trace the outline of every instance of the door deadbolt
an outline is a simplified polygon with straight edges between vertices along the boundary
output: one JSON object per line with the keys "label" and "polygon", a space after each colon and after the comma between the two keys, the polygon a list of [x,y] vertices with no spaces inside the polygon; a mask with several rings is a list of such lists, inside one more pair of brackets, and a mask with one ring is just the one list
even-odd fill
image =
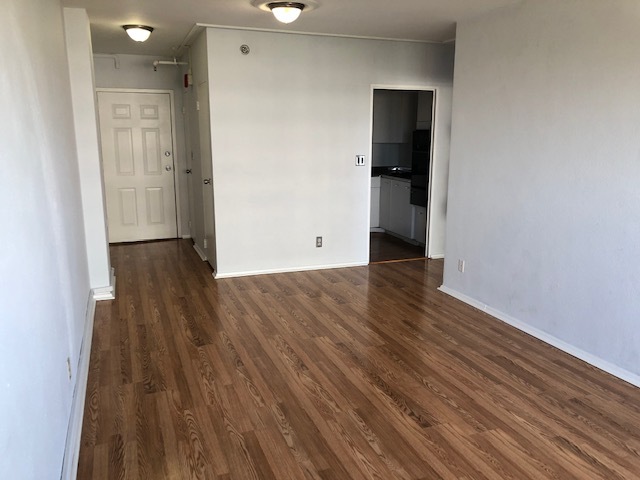
{"label": "door deadbolt", "polygon": [[170,165],[166,165],[168,166],[165,166],[165,170],[167,171],[171,171],[172,169],[172,167]]}
{"label": "door deadbolt", "polygon": [[170,151],[166,151],[165,150],[164,155],[167,157],[171,156],[171,152]]}

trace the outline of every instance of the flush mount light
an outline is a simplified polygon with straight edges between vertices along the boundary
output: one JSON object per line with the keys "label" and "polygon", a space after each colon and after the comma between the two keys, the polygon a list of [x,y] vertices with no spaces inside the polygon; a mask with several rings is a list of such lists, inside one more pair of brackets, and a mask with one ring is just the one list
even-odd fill
{"label": "flush mount light", "polygon": [[128,35],[131,39],[137,42],[143,42],[147,40],[154,29],[152,27],[141,25],[123,25],[123,28]]}
{"label": "flush mount light", "polygon": [[304,3],[292,2],[272,2],[267,5],[271,10],[277,20],[281,22],[286,24],[291,23],[298,18],[305,7]]}
{"label": "flush mount light", "polygon": [[299,17],[303,10],[307,12],[317,8],[318,4],[314,1],[310,0],[306,0],[304,2],[292,2],[261,0],[253,0],[252,5],[264,11],[268,11],[272,12],[276,19],[281,22],[286,24],[291,23]]}

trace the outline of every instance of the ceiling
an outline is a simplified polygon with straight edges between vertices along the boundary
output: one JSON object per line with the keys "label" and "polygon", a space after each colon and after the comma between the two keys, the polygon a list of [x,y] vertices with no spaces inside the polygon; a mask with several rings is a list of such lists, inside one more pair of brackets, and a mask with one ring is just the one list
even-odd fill
{"label": "ceiling", "polygon": [[[489,10],[520,2],[517,0],[316,0],[319,5],[317,9],[303,13],[297,21],[288,25],[277,22],[272,15],[251,5],[251,0],[62,0],[64,7],[78,7],[87,9],[91,25],[94,53],[144,54],[173,57],[195,24],[203,24],[242,27],[272,30],[411,40],[430,42],[444,42],[455,39],[455,25],[457,21],[479,15]],[[121,27],[125,24],[142,24],[152,26],[155,30],[147,42],[140,44],[128,39]]]}

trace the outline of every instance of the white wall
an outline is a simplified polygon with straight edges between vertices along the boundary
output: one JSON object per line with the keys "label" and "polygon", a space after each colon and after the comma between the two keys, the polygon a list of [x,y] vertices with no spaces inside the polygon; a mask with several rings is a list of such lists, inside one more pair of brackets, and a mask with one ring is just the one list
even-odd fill
{"label": "white wall", "polygon": [[[365,153],[370,160],[372,85],[428,86],[438,88],[437,125],[437,145],[434,188],[434,252],[443,251],[452,74],[452,48],[438,45],[218,29],[209,29],[207,33],[210,89],[218,271],[220,276],[246,273],[368,263],[370,168],[355,167],[355,155]],[[242,44],[250,45],[251,53],[244,57],[239,49]],[[315,236],[324,236],[324,247],[315,248]]]}
{"label": "white wall", "polygon": [[[640,374],[640,248],[640,153],[640,63],[638,59],[640,4],[630,0],[531,0],[458,25],[457,34],[447,240],[444,286],[538,334],[564,342],[564,347],[624,377],[626,373]],[[466,273],[457,272],[457,259],[466,260]],[[625,377],[637,382],[640,377]]]}
{"label": "white wall", "polygon": [[188,181],[186,171],[188,163],[185,152],[185,140],[184,119],[182,111],[183,103],[183,74],[187,72],[184,66],[160,65],[155,72],[153,66],[154,60],[172,61],[174,59],[155,56],[137,55],[105,55],[99,54],[94,56],[95,76],[96,88],[154,89],[173,90],[174,94],[176,136],[177,144],[174,148],[175,154],[176,169],[180,203],[180,231],[183,236],[189,234],[189,214]]}
{"label": "white wall", "polygon": [[64,8],[65,31],[71,86],[75,131],[76,146],[78,153],[86,244],[89,268],[90,286],[95,289],[112,290],[111,268],[109,255],[108,238],[99,141],[98,137],[95,98],[92,51],[88,17],[85,10],[74,8]]}
{"label": "white wall", "polygon": [[75,379],[69,380],[67,373],[67,357],[73,366],[77,365],[90,289],[86,256],[81,197],[62,13],[59,1],[46,0],[8,0],[3,3],[3,27],[0,31],[0,41],[3,47],[0,53],[0,110],[5,113],[0,117],[0,158],[3,170],[0,180],[0,223],[4,232],[0,239],[0,478],[23,479],[56,479],[60,476]]}

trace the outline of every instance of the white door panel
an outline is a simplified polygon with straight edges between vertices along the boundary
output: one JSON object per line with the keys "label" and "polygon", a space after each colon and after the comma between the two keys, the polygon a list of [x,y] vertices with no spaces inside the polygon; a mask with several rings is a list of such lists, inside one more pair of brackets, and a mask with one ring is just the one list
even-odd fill
{"label": "white door panel", "polygon": [[98,92],[98,100],[109,233],[109,242],[118,242],[173,238],[177,236],[173,151],[171,124],[171,107],[169,94],[155,93]]}
{"label": "white door panel", "polygon": [[201,181],[203,209],[204,245],[204,250],[207,260],[213,269],[217,272],[217,256],[215,230],[215,216],[213,184],[211,139],[210,124],[210,113],[208,83],[204,82],[198,86],[197,93],[200,108],[198,112],[200,155]]}
{"label": "white door panel", "polygon": [[187,107],[187,113],[186,120],[188,123],[187,131],[189,132],[187,139],[191,173],[189,176],[190,208],[190,233],[200,255],[205,257],[204,250],[204,225],[202,176],[200,146],[200,130],[198,117],[199,113],[198,109],[197,90],[191,89],[185,91],[184,102]]}
{"label": "white door panel", "polygon": [[118,189],[119,197],[119,208],[122,224],[128,226],[137,226],[138,222],[137,217],[137,210],[136,193],[135,189],[129,188]]}

